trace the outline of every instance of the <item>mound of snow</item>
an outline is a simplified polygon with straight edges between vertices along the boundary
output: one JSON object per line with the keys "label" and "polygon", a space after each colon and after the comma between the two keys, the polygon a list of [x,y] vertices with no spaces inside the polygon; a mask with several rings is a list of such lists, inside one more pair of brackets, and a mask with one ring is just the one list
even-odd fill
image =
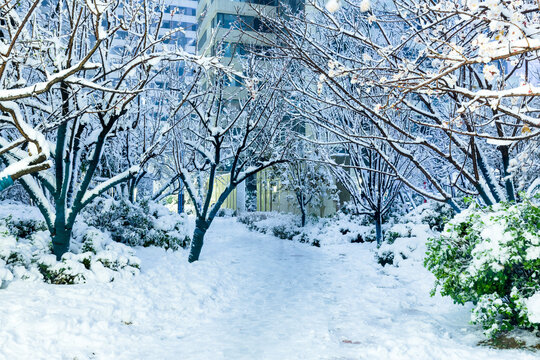
{"label": "mound of snow", "polygon": [[[42,281],[58,284],[72,284],[90,281],[108,282],[118,278],[130,277],[139,273],[140,261],[135,255],[134,251],[127,246],[113,241],[109,234],[100,231],[81,222],[77,222],[74,226],[71,251],[63,255],[62,259],[58,262],[52,253],[51,246],[52,241],[49,232],[45,230],[35,230],[45,228],[40,214],[33,207],[22,204],[9,204],[14,211],[8,217],[0,219],[0,287],[6,287],[9,282],[17,280],[34,281]],[[25,227],[21,230],[21,223]]]}

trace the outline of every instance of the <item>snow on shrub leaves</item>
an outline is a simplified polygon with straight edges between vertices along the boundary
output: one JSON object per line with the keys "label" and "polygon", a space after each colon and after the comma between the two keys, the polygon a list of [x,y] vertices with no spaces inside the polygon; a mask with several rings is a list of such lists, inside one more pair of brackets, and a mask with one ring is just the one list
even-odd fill
{"label": "snow on shrub leaves", "polygon": [[536,300],[540,291],[540,209],[529,200],[519,204],[500,203],[492,207],[483,208],[473,205],[467,210],[459,214],[447,224],[442,234],[428,242],[428,249],[424,264],[436,277],[433,295],[438,287],[442,295],[451,297],[456,303],[463,304],[470,301],[475,305],[471,318],[472,323],[483,325],[487,336],[494,336],[503,331],[509,331],[516,327],[528,328],[539,327],[540,309]]}
{"label": "snow on shrub leaves", "polygon": [[174,250],[187,247],[191,241],[190,237],[194,228],[184,215],[173,213],[163,206],[145,200],[135,204],[125,200],[118,201],[101,198],[96,201],[85,210],[84,221],[89,225],[109,233],[113,240],[132,246],[157,246]]}
{"label": "snow on shrub leaves", "polygon": [[[401,265],[404,260],[412,260],[421,262],[425,252],[425,244],[428,237],[434,235],[427,224],[408,222],[406,223],[393,225],[384,235],[384,241],[377,250],[376,255],[378,263],[384,266],[388,264],[393,265],[397,267]],[[410,219],[404,218],[405,222]]]}
{"label": "snow on shrub leaves", "polygon": [[300,226],[301,221],[298,215],[278,213],[274,212],[255,212],[243,214],[236,220],[246,225],[251,230],[275,236],[281,239],[296,241],[303,243],[308,243],[314,246],[318,247],[331,244],[346,243],[356,243],[371,242],[375,241],[374,230],[374,226],[364,225],[361,224],[361,218],[346,214],[338,213],[329,218],[319,218],[317,221],[309,220],[305,227]]}
{"label": "snow on shrub leaves", "polygon": [[109,235],[80,222],[76,223],[73,232],[73,245],[70,252],[66,253],[59,262],[52,253],[50,234],[46,231],[46,226],[43,221],[35,219],[23,219],[8,217],[0,220],[0,287],[4,287],[13,279],[35,281],[43,281],[54,284],[73,284],[94,281],[108,282],[121,277],[130,277],[138,273],[140,261],[134,254],[133,250],[126,246],[112,241]]}
{"label": "snow on shrub leaves", "polygon": [[401,266],[405,261],[422,262],[426,251],[426,243],[428,238],[439,232],[443,229],[444,225],[455,213],[449,205],[431,201],[417,207],[417,208],[405,215],[392,218],[387,225],[388,230],[384,231],[384,241],[377,250],[376,255],[377,262],[383,266],[390,265],[397,267]]}

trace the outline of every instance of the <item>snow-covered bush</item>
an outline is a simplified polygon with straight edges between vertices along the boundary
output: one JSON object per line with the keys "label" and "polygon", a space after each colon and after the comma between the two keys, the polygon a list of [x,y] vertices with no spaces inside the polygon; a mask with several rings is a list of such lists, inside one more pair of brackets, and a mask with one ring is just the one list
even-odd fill
{"label": "snow-covered bush", "polygon": [[261,212],[244,214],[238,217],[238,221],[247,225],[249,229],[263,233],[270,234],[282,239],[292,240],[317,246],[341,243],[359,243],[375,241],[374,225],[365,225],[362,218],[350,214],[338,213],[329,218],[310,219],[304,227],[300,226],[301,222],[300,216],[291,214],[271,213],[262,213]]}
{"label": "snow-covered bush", "polygon": [[432,230],[440,232],[442,231],[446,223],[455,216],[456,212],[449,204],[433,201],[428,201],[417,208],[407,215],[406,218],[411,221],[417,223],[427,224]]}
{"label": "snow-covered bush", "polygon": [[319,219],[310,226],[303,230],[307,237],[324,245],[343,243],[358,243],[371,242],[375,241],[375,228],[373,224],[366,225],[364,221],[364,217],[339,212],[332,217]]}
{"label": "snow-covered bush", "polygon": [[429,238],[434,236],[455,213],[448,205],[430,201],[416,208],[407,214],[402,216],[394,216],[387,221],[389,225],[384,234],[384,241],[377,250],[376,257],[378,263],[384,266],[388,264],[396,266],[400,266],[404,260],[411,260],[417,262],[422,262],[426,251],[426,243]]}
{"label": "snow-covered bush", "polygon": [[11,215],[4,219],[5,223],[9,229],[10,233],[14,236],[18,237],[27,238],[31,235],[39,231],[46,231],[47,227],[45,222],[41,220],[26,218],[13,218]]}
{"label": "snow-covered bush", "polygon": [[299,217],[291,214],[273,213],[266,213],[255,212],[243,214],[236,219],[236,220],[246,225],[250,230],[273,235],[281,239],[292,240],[295,236],[301,234]]}
{"label": "snow-covered bush", "polygon": [[[9,217],[0,220],[0,287],[4,287],[11,281],[15,279],[35,281],[43,281],[55,284],[72,284],[95,280],[104,282],[108,282],[120,277],[132,276],[138,273],[140,261],[129,247],[112,241],[109,235],[90,227],[80,222],[76,223],[74,230],[74,239],[71,251],[64,254],[59,262],[52,253],[51,239],[41,220],[33,219],[13,219]],[[27,224],[28,228],[21,227],[21,224]]]}
{"label": "snow-covered bush", "polygon": [[145,200],[135,204],[125,200],[118,201],[101,198],[88,207],[84,214],[84,220],[87,224],[103,231],[109,232],[113,240],[132,246],[157,246],[175,250],[187,247],[190,242],[190,236],[193,232],[193,228],[185,216],[170,212],[166,207]]}
{"label": "snow-covered bush", "polygon": [[237,221],[241,223],[246,225],[250,230],[259,231],[255,224],[256,223],[260,221],[268,218],[268,213],[256,212],[248,212],[242,214],[237,217]]}
{"label": "snow-covered bush", "polygon": [[457,215],[452,221],[448,223],[440,236],[430,240],[424,265],[436,276],[434,292],[439,288],[442,295],[450,296],[456,303],[463,304],[470,301],[475,305],[471,318],[472,322],[483,326],[486,335],[493,336],[502,331],[510,330],[517,326],[527,328],[540,326],[540,307],[530,305],[537,304],[540,290],[540,208],[530,201],[517,204],[498,204],[492,207],[483,208],[473,205],[467,210]]}
{"label": "snow-covered bush", "polygon": [[[430,229],[429,225],[422,222],[422,217],[414,216],[418,214],[413,214],[413,216],[408,216],[403,219],[407,223],[401,223],[393,225],[386,232],[384,236],[384,241],[376,252],[376,256],[378,263],[384,266],[388,264],[398,266],[405,260],[409,259],[417,261],[422,261],[426,248],[425,244],[428,238],[434,234]],[[413,223],[411,220],[417,220]]]}
{"label": "snow-covered bush", "polygon": [[231,209],[227,208],[221,208],[217,213],[216,217],[232,217],[236,215],[236,210]]}

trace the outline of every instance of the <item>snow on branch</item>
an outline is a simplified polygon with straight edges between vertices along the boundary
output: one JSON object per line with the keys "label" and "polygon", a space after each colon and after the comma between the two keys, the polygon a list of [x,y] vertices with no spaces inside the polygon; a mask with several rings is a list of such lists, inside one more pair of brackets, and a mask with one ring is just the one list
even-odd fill
{"label": "snow on branch", "polygon": [[3,89],[0,93],[0,102],[20,99],[39,95],[50,90],[51,87],[72,75],[82,70],[89,70],[98,68],[100,65],[92,63],[90,64],[85,64],[85,62],[81,62],[81,63],[66,69],[60,71],[48,77],[47,81],[39,82],[30,86],[12,89]]}
{"label": "snow on branch", "polygon": [[89,203],[95,198],[109,189],[122,182],[126,181],[140,171],[140,167],[138,166],[133,166],[127,170],[101,183],[92,189],[87,191],[83,197],[81,203],[83,207]]}

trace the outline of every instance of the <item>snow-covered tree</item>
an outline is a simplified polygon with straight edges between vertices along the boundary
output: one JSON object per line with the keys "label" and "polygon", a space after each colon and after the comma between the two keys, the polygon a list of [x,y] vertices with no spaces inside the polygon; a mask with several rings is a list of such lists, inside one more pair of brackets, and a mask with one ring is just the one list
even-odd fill
{"label": "snow-covered tree", "polygon": [[374,220],[376,232],[376,239],[378,244],[382,244],[383,236],[382,229],[383,219],[390,211],[403,190],[403,183],[394,175],[397,170],[405,175],[409,172],[404,167],[400,157],[389,151],[382,156],[376,150],[358,146],[357,144],[351,143],[342,147],[342,154],[346,162],[333,167],[332,168],[336,178],[349,191],[356,214],[367,215]]}
{"label": "snow-covered tree", "polygon": [[301,216],[301,226],[305,226],[306,222],[306,216],[310,209],[315,209],[323,205],[326,199],[334,199],[337,192],[333,176],[327,166],[317,161],[311,161],[308,159],[294,159],[288,161],[284,166],[285,168],[282,174],[281,186],[281,190],[292,194],[300,212]]}
{"label": "snow-covered tree", "polygon": [[[80,71],[92,69],[96,66],[89,61],[98,46],[87,49],[88,56],[66,64],[54,64],[51,48],[56,46],[55,39],[46,29],[40,26],[37,18],[43,9],[41,2],[37,1],[5,1],[0,7],[0,102],[1,120],[0,153],[4,158],[5,168],[0,174],[0,178],[8,185],[22,176],[51,167],[48,160],[50,153],[49,145],[43,133],[44,128],[54,122],[50,119],[37,124],[31,113],[26,113],[25,108],[38,109],[47,107],[46,94],[54,86]],[[96,44],[101,41],[97,36]],[[72,32],[70,39],[76,34]],[[5,159],[9,156],[10,160]]]}
{"label": "snow-covered tree", "polygon": [[[152,2],[111,1],[107,2],[82,2],[74,1],[32,2],[33,12],[24,30],[31,34],[31,42],[39,45],[35,53],[30,49],[26,57],[27,68],[20,71],[29,77],[44,78],[43,82],[24,87],[31,95],[20,114],[32,119],[31,124],[37,131],[38,142],[51,147],[52,167],[51,172],[42,172],[33,177],[22,177],[21,183],[42,212],[53,239],[53,251],[59,259],[69,248],[72,229],[79,212],[96,197],[137,174],[162,146],[163,131],[153,131],[154,137],[144,153],[139,152],[126,163],[117,168],[107,168],[106,162],[102,162],[104,149],[113,141],[118,141],[119,135],[134,128],[130,111],[135,100],[144,101],[144,93],[166,61],[187,61],[197,63],[201,66],[221,66],[210,59],[190,55],[179,49],[166,46],[162,43],[179,29],[158,37],[161,16]],[[26,156],[21,150],[13,148],[2,157],[8,164],[20,161]],[[15,11],[23,13],[24,7],[15,6]]]}
{"label": "snow-covered tree", "polygon": [[306,221],[306,217],[309,212],[321,207],[327,199],[337,200],[337,190],[334,178],[328,165],[322,160],[322,156],[315,146],[305,139],[303,134],[305,131],[302,121],[289,129],[291,133],[290,137],[296,139],[291,145],[289,158],[287,162],[277,167],[275,172],[279,180],[280,190],[287,195],[288,200],[293,200],[298,206],[301,216],[301,225],[305,227]]}
{"label": "snow-covered tree", "polygon": [[[540,135],[540,124],[538,120],[538,80],[533,75],[537,66],[540,35],[539,9],[536,1],[438,1],[416,0],[386,1],[329,2],[327,7],[317,1],[308,1],[305,13],[292,13],[287,17],[273,17],[260,12],[274,32],[266,40],[274,43],[278,55],[291,57],[306,70],[289,82],[292,93],[311,100],[303,111],[342,141],[355,143],[362,147],[372,147],[383,155],[386,151],[369,139],[374,139],[402,158],[412,173],[407,176],[393,170],[392,175],[425,197],[447,202],[456,207],[453,197],[456,193],[476,195],[486,204],[515,199],[515,191],[509,165],[513,156],[518,161],[520,147]],[[323,115],[330,108],[344,109],[358,115],[371,124],[369,132]]]}
{"label": "snow-covered tree", "polygon": [[[270,71],[267,78],[255,77],[253,72],[246,71],[246,75],[242,78],[242,87],[230,86],[230,77],[221,71],[209,73],[204,86],[208,91],[203,96],[189,101],[191,116],[186,118],[177,134],[179,136],[176,150],[179,175],[194,206],[196,217],[196,227],[192,241],[189,257],[190,262],[197,261],[201,251],[205,234],[224,202],[236,187],[248,178],[260,172],[286,160],[288,147],[290,140],[282,135],[287,127],[282,104],[276,86],[279,82],[280,75]],[[212,204],[216,181],[219,176],[223,177],[226,185],[217,195],[217,200]]]}

